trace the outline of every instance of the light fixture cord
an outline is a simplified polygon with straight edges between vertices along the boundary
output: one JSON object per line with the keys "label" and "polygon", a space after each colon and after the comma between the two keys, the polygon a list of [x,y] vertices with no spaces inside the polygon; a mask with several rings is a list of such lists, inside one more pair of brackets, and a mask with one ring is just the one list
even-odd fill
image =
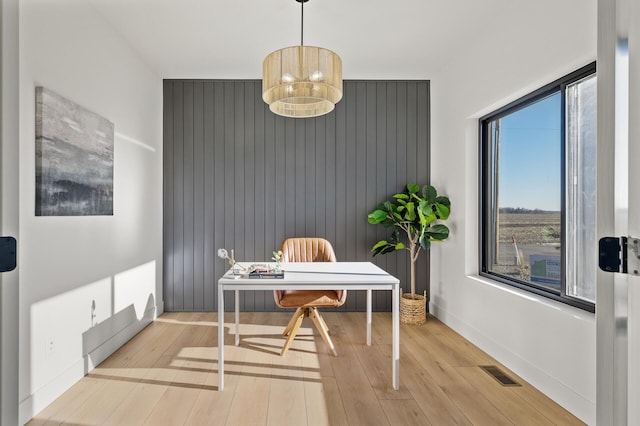
{"label": "light fixture cord", "polygon": [[304,44],[303,39],[304,21],[304,6],[305,0],[303,0],[299,3],[301,3],[301,46],[305,45]]}

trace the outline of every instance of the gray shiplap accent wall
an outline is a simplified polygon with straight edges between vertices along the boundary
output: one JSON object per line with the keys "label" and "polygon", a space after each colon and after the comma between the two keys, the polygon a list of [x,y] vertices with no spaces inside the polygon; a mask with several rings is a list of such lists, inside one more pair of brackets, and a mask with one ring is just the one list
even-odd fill
{"label": "gray shiplap accent wall", "polygon": [[[217,248],[235,249],[236,260],[268,261],[283,239],[295,236],[320,236],[332,241],[338,261],[372,261],[369,248],[387,233],[380,227],[367,224],[367,213],[388,196],[401,190],[407,182],[427,183],[429,179],[430,94],[428,81],[344,81],[344,98],[332,113],[312,119],[291,119],[274,115],[262,101],[260,80],[164,80],[164,306],[166,311],[215,311],[217,306],[217,281],[228,265],[216,256]],[[404,288],[408,290],[408,258],[404,252],[375,257],[373,261],[400,279]],[[241,309],[245,311],[276,310],[271,292],[241,292]],[[344,310],[365,310],[365,293],[349,292]],[[423,253],[418,263],[417,286],[421,293],[427,286],[427,256]],[[374,310],[390,310],[390,294],[374,291]],[[228,294],[227,306],[232,307],[232,295]]]}

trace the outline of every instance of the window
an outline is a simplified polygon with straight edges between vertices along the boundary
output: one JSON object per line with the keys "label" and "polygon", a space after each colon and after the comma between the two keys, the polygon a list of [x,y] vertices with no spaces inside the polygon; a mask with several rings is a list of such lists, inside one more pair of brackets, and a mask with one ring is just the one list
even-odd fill
{"label": "window", "polygon": [[593,312],[595,307],[596,239],[595,235],[596,133],[596,85],[595,62],[538,90],[480,120],[481,244],[480,250],[481,274],[511,285]]}

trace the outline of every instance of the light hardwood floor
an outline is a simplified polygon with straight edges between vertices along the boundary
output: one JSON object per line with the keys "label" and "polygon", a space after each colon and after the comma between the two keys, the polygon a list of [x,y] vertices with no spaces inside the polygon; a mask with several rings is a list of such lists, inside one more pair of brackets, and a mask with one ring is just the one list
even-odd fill
{"label": "light hardwood floor", "polygon": [[[394,391],[391,386],[391,314],[373,313],[372,347],[365,344],[365,313],[323,312],[339,356],[331,357],[309,318],[305,320],[296,340],[283,358],[279,354],[285,339],[280,335],[291,313],[241,313],[241,345],[234,347],[232,326],[225,333],[225,391],[217,392],[217,313],[168,313],[163,315],[35,417],[29,424],[106,425],[317,425],[569,425],[582,423],[565,410],[433,317],[423,326],[401,326],[400,390]],[[504,387],[481,369],[479,365],[496,365],[523,386]],[[226,325],[234,320],[230,313]]]}

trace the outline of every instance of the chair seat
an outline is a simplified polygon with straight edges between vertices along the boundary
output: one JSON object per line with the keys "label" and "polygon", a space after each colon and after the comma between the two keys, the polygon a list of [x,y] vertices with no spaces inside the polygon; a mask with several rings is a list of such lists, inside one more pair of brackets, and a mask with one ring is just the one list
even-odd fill
{"label": "chair seat", "polygon": [[297,308],[320,307],[337,307],[343,304],[337,290],[287,290],[283,292],[278,304],[282,307],[288,308],[291,307]]}

